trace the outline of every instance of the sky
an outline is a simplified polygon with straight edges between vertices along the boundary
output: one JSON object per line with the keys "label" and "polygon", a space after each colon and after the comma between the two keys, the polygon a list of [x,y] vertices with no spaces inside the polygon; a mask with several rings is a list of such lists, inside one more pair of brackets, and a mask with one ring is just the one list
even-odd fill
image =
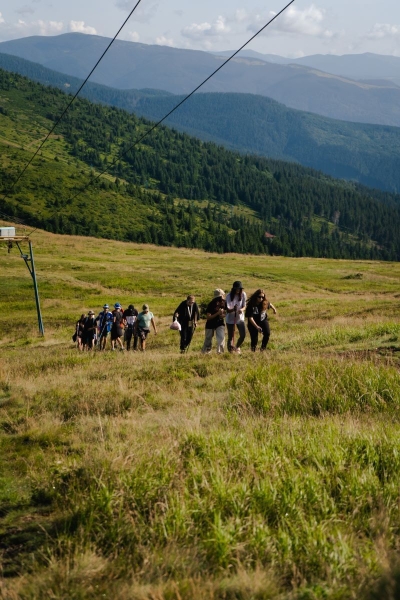
{"label": "sky", "polygon": [[[305,0],[296,0],[293,4],[248,47],[258,52],[276,54],[292,58],[315,54],[343,54],[369,52],[400,56],[400,0],[381,0],[377,2],[361,0],[317,0],[311,3]],[[119,36],[123,40],[201,50],[213,51],[237,49],[270,19],[285,6],[287,0],[141,0],[140,4]],[[0,42],[35,35],[57,35],[69,32],[79,32],[109,37],[113,37],[138,0],[76,0],[0,0]]]}

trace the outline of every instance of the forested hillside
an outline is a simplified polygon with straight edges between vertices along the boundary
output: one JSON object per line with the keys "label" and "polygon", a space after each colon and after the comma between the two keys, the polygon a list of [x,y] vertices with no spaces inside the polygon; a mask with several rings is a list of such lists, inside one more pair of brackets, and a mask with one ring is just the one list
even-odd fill
{"label": "forested hillside", "polygon": [[[131,144],[149,127],[149,123],[121,110],[77,100],[51,139],[0,208],[3,213],[16,215],[52,231],[64,233],[76,233],[167,245],[181,245],[219,251],[262,252],[317,256],[400,259],[400,196],[360,188],[297,165],[232,153],[211,143],[203,143],[184,134],[160,127],[134,149]],[[0,71],[0,93],[1,189],[7,193],[19,170],[70,99],[61,91],[36,84],[23,77]],[[108,166],[112,175],[95,180],[96,173]],[[275,236],[267,240],[264,235],[266,230]]]}
{"label": "forested hillside", "polygon": [[[289,108],[269,98],[250,94],[214,94],[198,93],[170,117],[165,123],[201,139],[221,144],[228,148],[278,159],[298,162],[303,165],[318,169],[330,175],[356,181],[369,186],[395,192],[400,190],[400,128],[339,121]],[[159,119],[172,109],[182,98],[159,90],[119,90],[88,82],[80,93],[89,100],[119,107],[151,119]],[[82,84],[82,80],[47,69],[39,64],[5,54],[0,54],[0,67],[26,76],[41,83],[57,87],[74,94]]]}

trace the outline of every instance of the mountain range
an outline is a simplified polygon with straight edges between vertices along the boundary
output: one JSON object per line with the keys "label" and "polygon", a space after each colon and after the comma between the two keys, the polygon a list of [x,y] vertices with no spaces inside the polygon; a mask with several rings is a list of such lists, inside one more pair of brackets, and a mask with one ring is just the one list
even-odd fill
{"label": "mountain range", "polygon": [[[220,93],[198,93],[171,115],[165,123],[201,139],[214,141],[228,148],[269,157],[293,161],[318,169],[332,176],[349,179],[374,187],[395,192],[400,189],[400,129],[392,127],[339,121],[292,109],[266,97],[248,94]],[[89,82],[80,93],[92,101],[112,105],[151,119],[159,120],[183,99],[159,90],[119,90]],[[41,83],[58,87],[63,90],[74,94],[82,84],[82,80],[50,70],[38,64],[6,54],[0,54],[0,67],[26,76]]]}
{"label": "mountain range", "polygon": [[[231,92],[256,94],[272,98],[290,107],[341,120],[396,126],[400,126],[400,87],[389,78],[365,82],[330,73],[296,62],[281,64],[258,58],[238,55],[218,73],[202,88],[202,92]],[[206,52],[135,43],[117,40],[94,73],[91,81],[120,89],[133,89],[150,88],[162,90],[175,94],[187,94],[221,64],[224,58]],[[24,58],[60,72],[80,78],[85,78],[109,42],[108,38],[77,33],[70,33],[57,36],[35,36],[0,43],[0,52]],[[385,57],[396,61],[395,57]]]}

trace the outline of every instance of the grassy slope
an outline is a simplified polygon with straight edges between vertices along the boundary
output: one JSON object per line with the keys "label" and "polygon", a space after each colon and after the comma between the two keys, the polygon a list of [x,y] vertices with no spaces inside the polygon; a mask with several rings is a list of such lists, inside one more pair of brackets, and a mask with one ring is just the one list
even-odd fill
{"label": "grassy slope", "polygon": [[[8,599],[113,597],[117,599],[266,598],[364,598],[364,587],[387,568],[397,547],[400,523],[398,497],[400,468],[398,323],[400,264],[224,255],[39,233],[33,237],[46,332],[45,340],[37,338],[33,294],[28,272],[15,249],[9,254],[1,246],[0,346],[3,358],[0,367],[1,546],[3,553],[2,595]],[[172,311],[189,290],[207,302],[215,286],[226,288],[239,276],[249,291],[263,286],[280,312],[272,320],[271,350],[265,355],[250,355],[247,339],[243,356],[200,356],[204,325],[198,329],[189,355],[179,356],[177,334],[168,329]],[[75,319],[82,311],[113,301],[149,303],[158,323],[159,335],[150,337],[148,354],[78,354],[69,341]]]}

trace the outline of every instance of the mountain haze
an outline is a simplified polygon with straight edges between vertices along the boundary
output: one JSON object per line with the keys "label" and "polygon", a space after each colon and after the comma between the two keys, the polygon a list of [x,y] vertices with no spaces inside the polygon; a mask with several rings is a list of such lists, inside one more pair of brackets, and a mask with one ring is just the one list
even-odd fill
{"label": "mountain haze", "polygon": [[[359,82],[297,64],[282,64],[270,63],[256,58],[236,57],[203,87],[202,92],[245,92],[270,97],[291,107],[342,120],[400,126],[400,88],[393,83],[379,84]],[[92,78],[94,82],[121,89],[154,88],[177,94],[187,94],[220,65],[223,58],[205,52],[142,44],[117,40],[96,70]],[[106,38],[75,33],[51,37],[36,36],[0,43],[0,52],[17,56],[39,63],[49,68],[84,79],[110,41]]]}

